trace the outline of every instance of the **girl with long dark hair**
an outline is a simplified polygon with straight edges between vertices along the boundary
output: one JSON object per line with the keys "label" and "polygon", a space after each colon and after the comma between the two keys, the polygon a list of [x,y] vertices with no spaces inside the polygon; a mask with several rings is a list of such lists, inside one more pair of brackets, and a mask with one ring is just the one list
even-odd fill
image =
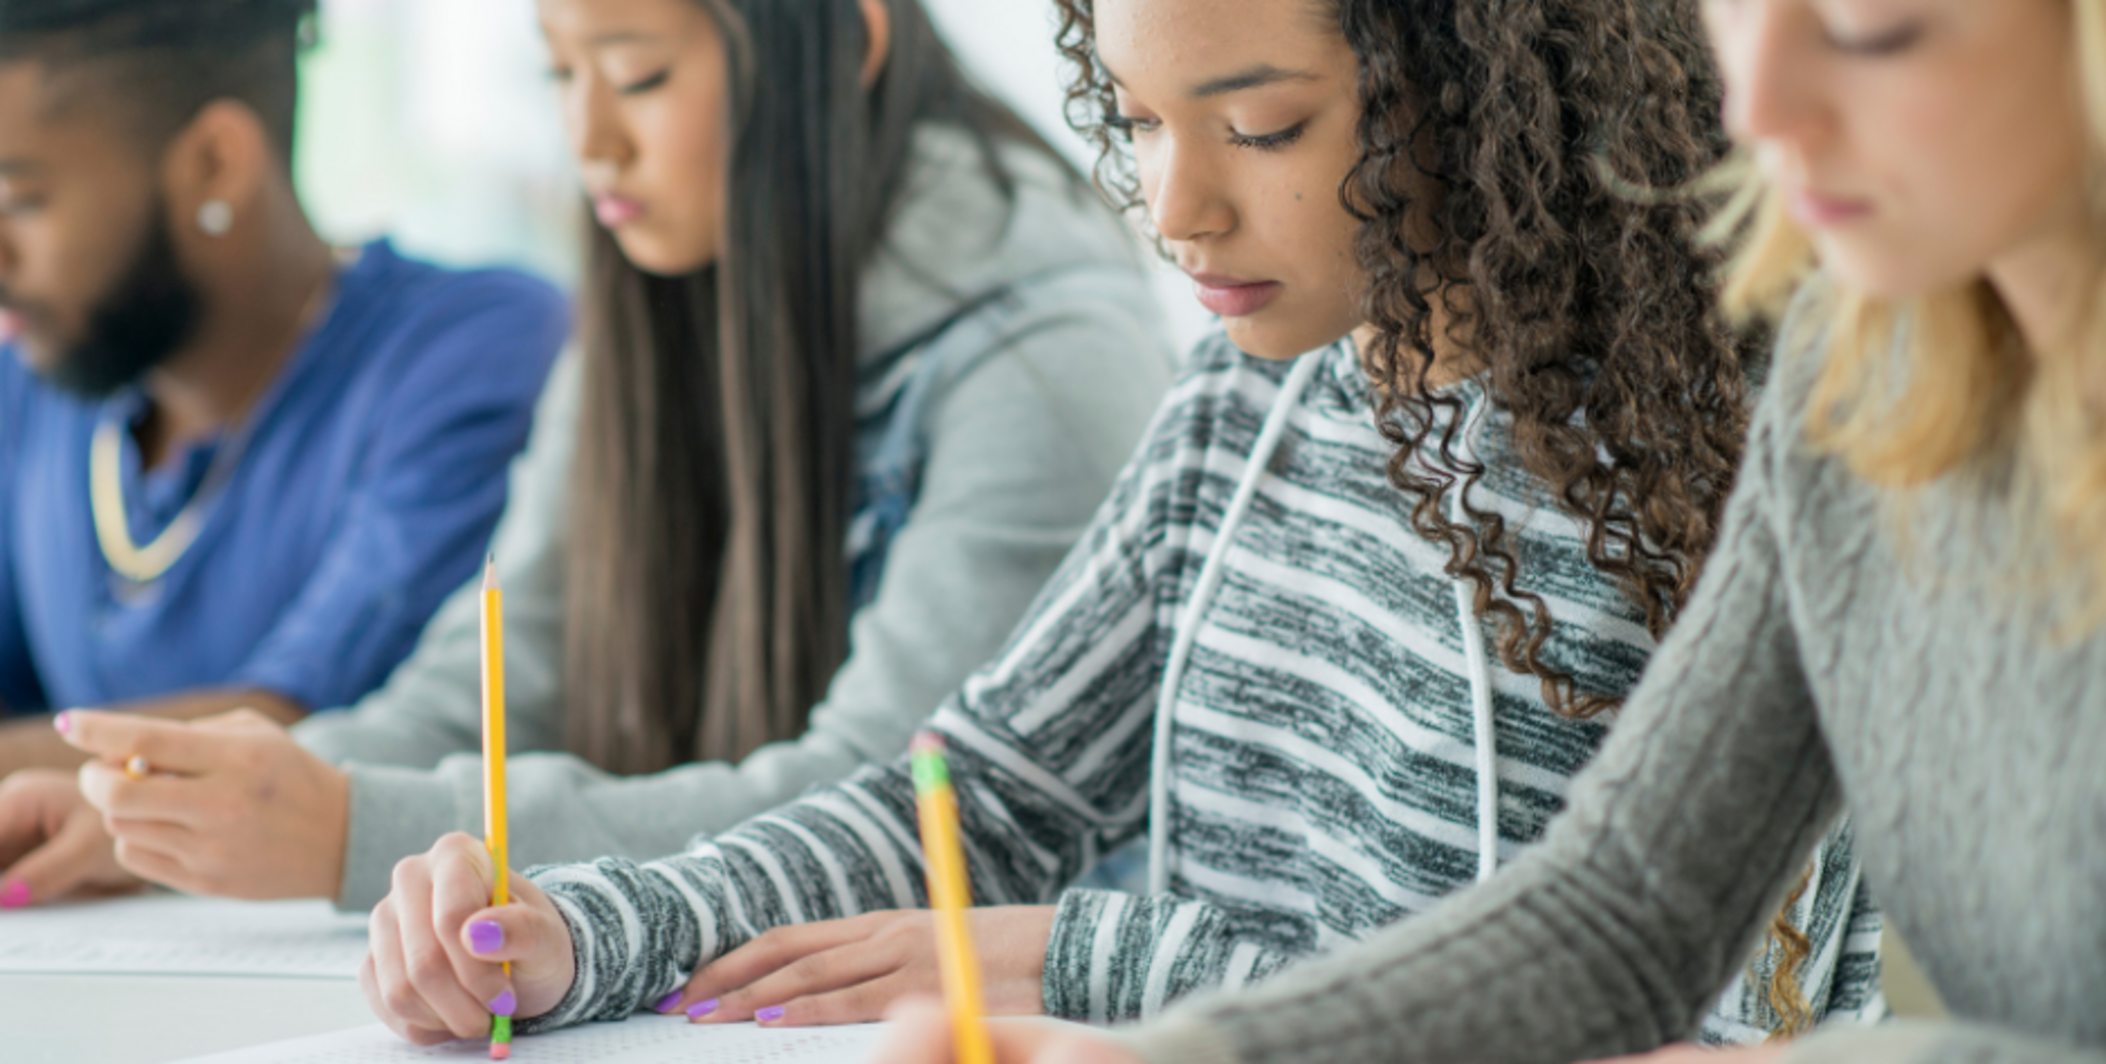
{"label": "girl with long dark hair", "polygon": [[[1107,491],[1169,381],[1170,355],[1128,231],[1018,118],[968,85],[916,0],[542,0],[539,7],[567,125],[596,217],[586,255],[578,352],[557,367],[493,547],[507,607],[513,852],[523,865],[617,853],[652,857],[904,750],[915,727],[1015,623]],[[321,896],[362,908],[383,896],[396,861],[481,818],[476,594],[455,595],[387,687],[347,712],[321,714],[292,734],[252,723],[184,736],[141,736],[106,718],[80,714],[72,738],[86,745],[189,741],[207,767],[157,781],[150,797],[119,775],[89,794],[119,829],[118,859],[148,844],[172,858],[136,870],[186,891]],[[180,821],[195,843],[169,842],[159,822]],[[149,801],[155,824],[127,831]]]}
{"label": "girl with long dark hair", "polygon": [[[1725,150],[1712,121],[1720,99],[1691,4],[1582,0],[1063,0],[1064,42],[1079,71],[1072,113],[1109,148],[1104,186],[1135,198],[1226,330],[1199,347],[1098,522],[1005,649],[935,716],[961,804],[990,1009],[1105,1021],[1152,1015],[1187,993],[1266,981],[1295,962],[1417,920],[1453,891],[1523,858],[1605,737],[1633,726],[1606,713],[1628,693],[1708,563],[1747,423],[1754,344],[1720,321],[1694,206],[1624,194],[1692,181]],[[621,1016],[642,1005],[789,1025],[875,1018],[889,999],[937,986],[927,914],[881,911],[923,905],[906,764],[873,767],[661,862],[613,860],[538,871],[504,911],[474,901],[480,847],[459,835],[403,866],[398,892],[375,913],[371,995],[384,1018],[415,1039],[474,1030],[480,1002],[513,988],[530,1028]],[[1701,1035],[1728,1043],[1879,1014],[1876,912],[1861,889],[1847,830],[1811,856],[1793,851],[1794,896],[1773,900],[1767,948],[1734,955],[1742,980],[1707,987]],[[1144,830],[1151,839],[1149,894],[1067,888],[1072,877]],[[1569,919],[1611,925],[1646,892],[1636,883]],[[1552,1023],[1588,1026],[1546,990],[1528,999]],[[520,947],[477,953],[489,923]],[[429,950],[451,954],[445,972],[404,965]]]}

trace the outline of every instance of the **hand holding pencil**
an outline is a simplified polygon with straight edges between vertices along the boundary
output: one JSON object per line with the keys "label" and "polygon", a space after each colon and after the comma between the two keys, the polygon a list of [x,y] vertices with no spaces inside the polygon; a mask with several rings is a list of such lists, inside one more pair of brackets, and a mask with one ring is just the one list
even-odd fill
{"label": "hand holding pencil", "polygon": [[547,897],[526,878],[513,871],[507,878],[508,905],[491,907],[495,868],[483,840],[460,832],[443,837],[427,853],[401,861],[394,873],[393,892],[372,912],[370,952],[359,979],[376,1016],[402,1037],[420,1045],[489,1037],[493,1013],[510,1009],[515,1020],[539,1016],[555,1006],[569,990],[576,975],[569,928]]}
{"label": "hand holding pencil", "polygon": [[[360,981],[376,1013],[395,1031],[419,1045],[489,1035],[493,1060],[509,1057],[512,1019],[537,1016],[560,1001],[576,975],[568,927],[541,891],[508,868],[508,827],[506,815],[502,603],[492,560],[486,566],[483,590],[483,721],[485,838],[480,842],[458,832],[442,838],[428,854],[398,864],[391,893],[374,911],[371,926],[372,947]],[[434,928],[455,929],[451,935],[437,933]]]}

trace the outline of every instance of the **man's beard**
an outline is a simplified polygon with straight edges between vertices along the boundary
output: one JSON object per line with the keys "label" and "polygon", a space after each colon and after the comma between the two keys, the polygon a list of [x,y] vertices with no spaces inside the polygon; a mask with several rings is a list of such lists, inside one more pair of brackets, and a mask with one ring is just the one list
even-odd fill
{"label": "man's beard", "polygon": [[118,283],[90,313],[84,338],[66,350],[47,375],[53,384],[88,399],[103,399],[134,383],[167,360],[193,337],[201,315],[202,299],[178,264],[165,206],[157,208],[149,220],[140,250]]}

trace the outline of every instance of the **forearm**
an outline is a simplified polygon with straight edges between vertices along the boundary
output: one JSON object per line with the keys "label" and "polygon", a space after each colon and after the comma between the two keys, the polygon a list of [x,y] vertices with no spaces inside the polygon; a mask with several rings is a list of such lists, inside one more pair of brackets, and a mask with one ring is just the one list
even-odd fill
{"label": "forearm", "polygon": [[[860,752],[816,730],[795,742],[769,746],[738,765],[721,762],[698,763],[651,775],[624,778],[609,774],[570,754],[516,754],[508,764],[509,811],[514,823],[533,826],[512,841],[515,867],[591,860],[604,855],[639,860],[681,852],[696,837],[726,831],[749,818],[796,799],[813,785],[845,778],[866,762]],[[344,875],[336,901],[347,910],[369,908],[388,892],[390,872],[399,859],[425,850],[436,835],[452,830],[478,832],[482,817],[481,757],[472,754],[449,757],[434,770],[369,764],[350,765],[351,807]]]}
{"label": "forearm", "polygon": [[700,935],[706,920],[671,882],[638,864],[616,857],[588,863],[541,868],[528,873],[563,917],[572,941],[575,974],[569,990],[547,1013],[515,1023],[518,1033],[531,1034],[587,1022],[620,1020],[678,986],[706,954]]}
{"label": "forearm", "polygon": [[[307,716],[308,708],[277,692],[257,688],[199,690],[151,699],[88,708],[133,713],[167,720],[188,721],[243,708],[253,709],[279,724],[289,725]],[[0,724],[0,778],[18,769],[38,767],[76,769],[88,756],[64,742],[53,727],[50,713]]]}
{"label": "forearm", "polygon": [[[582,967],[598,973],[548,1021],[563,1024],[621,1015],[663,993],[686,974],[776,927],[926,905],[924,860],[919,843],[915,793],[906,762],[900,758],[887,765],[866,767],[846,780],[751,820],[685,854],[640,865],[616,859],[538,869],[530,876],[565,908]],[[973,898],[981,905],[1040,903],[1069,877],[1049,856],[1047,822],[1059,819],[1058,800],[1018,784],[974,749],[985,737],[965,732],[949,713],[938,715],[949,749],[958,799]]]}
{"label": "forearm", "polygon": [[549,1026],[620,1017],[671,989],[691,971],[775,927],[924,904],[923,871],[914,833],[913,793],[903,767],[870,768],[845,783],[815,793],[685,854],[641,865],[620,858],[537,869],[529,875],[559,905],[571,927],[580,977],[571,994],[544,1020]]}

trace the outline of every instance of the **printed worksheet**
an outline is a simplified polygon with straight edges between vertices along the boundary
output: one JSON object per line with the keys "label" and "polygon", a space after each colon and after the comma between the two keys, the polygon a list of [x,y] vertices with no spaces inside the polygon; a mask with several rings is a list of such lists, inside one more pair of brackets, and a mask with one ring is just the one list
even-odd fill
{"label": "printed worksheet", "polygon": [[341,913],[322,900],[252,902],[199,898],[158,891],[129,897],[0,912],[0,973],[252,976],[355,979],[366,950],[366,916]]}
{"label": "printed worksheet", "polygon": [[[683,1018],[641,1014],[619,1023],[595,1023],[515,1040],[510,1060],[516,1064],[859,1064],[869,1059],[881,1041],[885,1024],[769,1030],[748,1024],[696,1025]],[[192,1059],[181,1064],[437,1064],[489,1060],[487,1041],[464,1041],[431,1048],[414,1047],[377,1023],[371,1026]]]}

